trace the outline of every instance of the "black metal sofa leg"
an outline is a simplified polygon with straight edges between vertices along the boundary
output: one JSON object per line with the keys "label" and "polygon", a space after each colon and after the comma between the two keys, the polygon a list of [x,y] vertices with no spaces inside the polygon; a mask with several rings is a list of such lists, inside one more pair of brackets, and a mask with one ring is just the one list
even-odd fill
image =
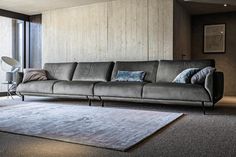
{"label": "black metal sofa leg", "polygon": [[91,99],[88,100],[89,106],[91,106]]}
{"label": "black metal sofa leg", "polygon": [[21,96],[23,102],[25,99],[24,95]]}
{"label": "black metal sofa leg", "polygon": [[104,107],[104,100],[102,100],[102,99],[99,95],[99,99],[101,102],[101,106]]}
{"label": "black metal sofa leg", "polygon": [[205,109],[205,105],[203,101],[202,103],[202,108],[204,116],[206,113]]}
{"label": "black metal sofa leg", "polygon": [[103,108],[104,106],[104,100],[101,100],[101,104]]}

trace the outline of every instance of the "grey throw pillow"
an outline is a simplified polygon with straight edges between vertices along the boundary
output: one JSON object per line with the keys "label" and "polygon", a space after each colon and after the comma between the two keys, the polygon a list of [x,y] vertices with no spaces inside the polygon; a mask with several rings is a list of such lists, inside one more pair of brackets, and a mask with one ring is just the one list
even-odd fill
{"label": "grey throw pillow", "polygon": [[201,69],[197,68],[189,68],[187,69],[186,69],[176,76],[176,78],[171,82],[176,83],[181,83],[185,84],[187,83],[191,83],[191,77]]}
{"label": "grey throw pillow", "polygon": [[46,71],[41,69],[25,69],[24,72],[23,82],[22,80],[23,84],[24,83],[32,81],[36,81],[39,80],[37,81],[47,80],[47,78]]}
{"label": "grey throw pillow", "polygon": [[204,84],[206,78],[208,74],[210,74],[214,72],[215,72],[216,69],[212,67],[209,66],[209,67],[204,68],[192,76],[191,81],[192,84]]}

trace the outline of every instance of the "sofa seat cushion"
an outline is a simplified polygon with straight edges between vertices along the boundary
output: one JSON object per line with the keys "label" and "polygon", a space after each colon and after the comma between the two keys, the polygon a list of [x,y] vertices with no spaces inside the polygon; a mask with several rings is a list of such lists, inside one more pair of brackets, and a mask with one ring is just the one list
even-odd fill
{"label": "sofa seat cushion", "polygon": [[102,83],[97,83],[94,88],[94,95],[97,96],[118,97],[137,98],[141,98],[142,88],[145,83],[139,82],[100,82]]}
{"label": "sofa seat cushion", "polygon": [[89,81],[62,81],[55,83],[53,92],[54,94],[71,95],[78,95],[89,96],[93,96],[93,90],[94,84],[97,82]]}
{"label": "sofa seat cushion", "polygon": [[17,88],[17,92],[22,93],[37,93],[52,94],[53,92],[53,87],[56,82],[59,82],[56,80],[47,80],[43,81],[33,81],[25,83],[21,83]]}
{"label": "sofa seat cushion", "polygon": [[193,101],[211,101],[209,95],[203,86],[199,85],[186,84],[170,83],[150,83],[143,86],[143,98],[146,99],[150,99],[169,100],[174,100]]}

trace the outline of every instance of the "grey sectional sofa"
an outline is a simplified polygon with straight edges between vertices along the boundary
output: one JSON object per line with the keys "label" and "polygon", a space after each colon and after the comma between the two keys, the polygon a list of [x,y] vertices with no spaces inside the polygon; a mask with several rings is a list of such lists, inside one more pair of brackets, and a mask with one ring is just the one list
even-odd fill
{"label": "grey sectional sofa", "polygon": [[[49,80],[43,81],[34,81],[25,83],[21,83],[23,77],[23,73],[18,73],[18,82],[17,93],[22,95],[23,100],[25,95],[34,96],[48,96],[53,97],[87,99],[91,106],[91,100],[101,100],[103,106],[105,100],[134,102],[153,103],[170,104],[193,105],[201,105],[205,115],[205,107],[214,107],[214,104],[218,102],[223,96],[224,80],[222,72],[216,72],[213,74],[207,76],[204,85],[182,84],[172,83],[173,80],[179,73],[188,68],[203,68],[207,66],[215,66],[214,60],[182,61],[160,60],[162,61],[148,61],[126,62],[101,62],[73,63],[47,63],[43,66],[47,73]],[[118,82],[114,81],[117,73],[120,70],[146,71],[145,82]]]}

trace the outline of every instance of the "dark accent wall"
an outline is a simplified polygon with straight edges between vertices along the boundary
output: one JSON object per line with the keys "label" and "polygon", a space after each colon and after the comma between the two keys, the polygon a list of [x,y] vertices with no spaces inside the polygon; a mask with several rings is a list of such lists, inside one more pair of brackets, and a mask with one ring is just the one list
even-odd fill
{"label": "dark accent wall", "polygon": [[173,41],[174,39],[173,52],[173,57],[175,60],[190,59],[191,57],[191,16],[188,12],[178,1],[174,1],[174,34]]}
{"label": "dark accent wall", "polygon": [[[224,72],[225,80],[225,95],[236,95],[236,41],[236,12],[232,12],[230,13],[225,13],[215,14],[203,15],[193,16],[192,19],[192,59],[215,59],[216,63],[217,70],[222,71]],[[226,53],[224,54],[204,54],[203,51],[203,38],[204,24],[221,24],[223,23],[227,24],[226,25]]]}
{"label": "dark accent wall", "polygon": [[41,68],[42,66],[42,16],[41,14],[39,15],[30,16],[30,41],[29,58],[29,67],[32,68]]}

